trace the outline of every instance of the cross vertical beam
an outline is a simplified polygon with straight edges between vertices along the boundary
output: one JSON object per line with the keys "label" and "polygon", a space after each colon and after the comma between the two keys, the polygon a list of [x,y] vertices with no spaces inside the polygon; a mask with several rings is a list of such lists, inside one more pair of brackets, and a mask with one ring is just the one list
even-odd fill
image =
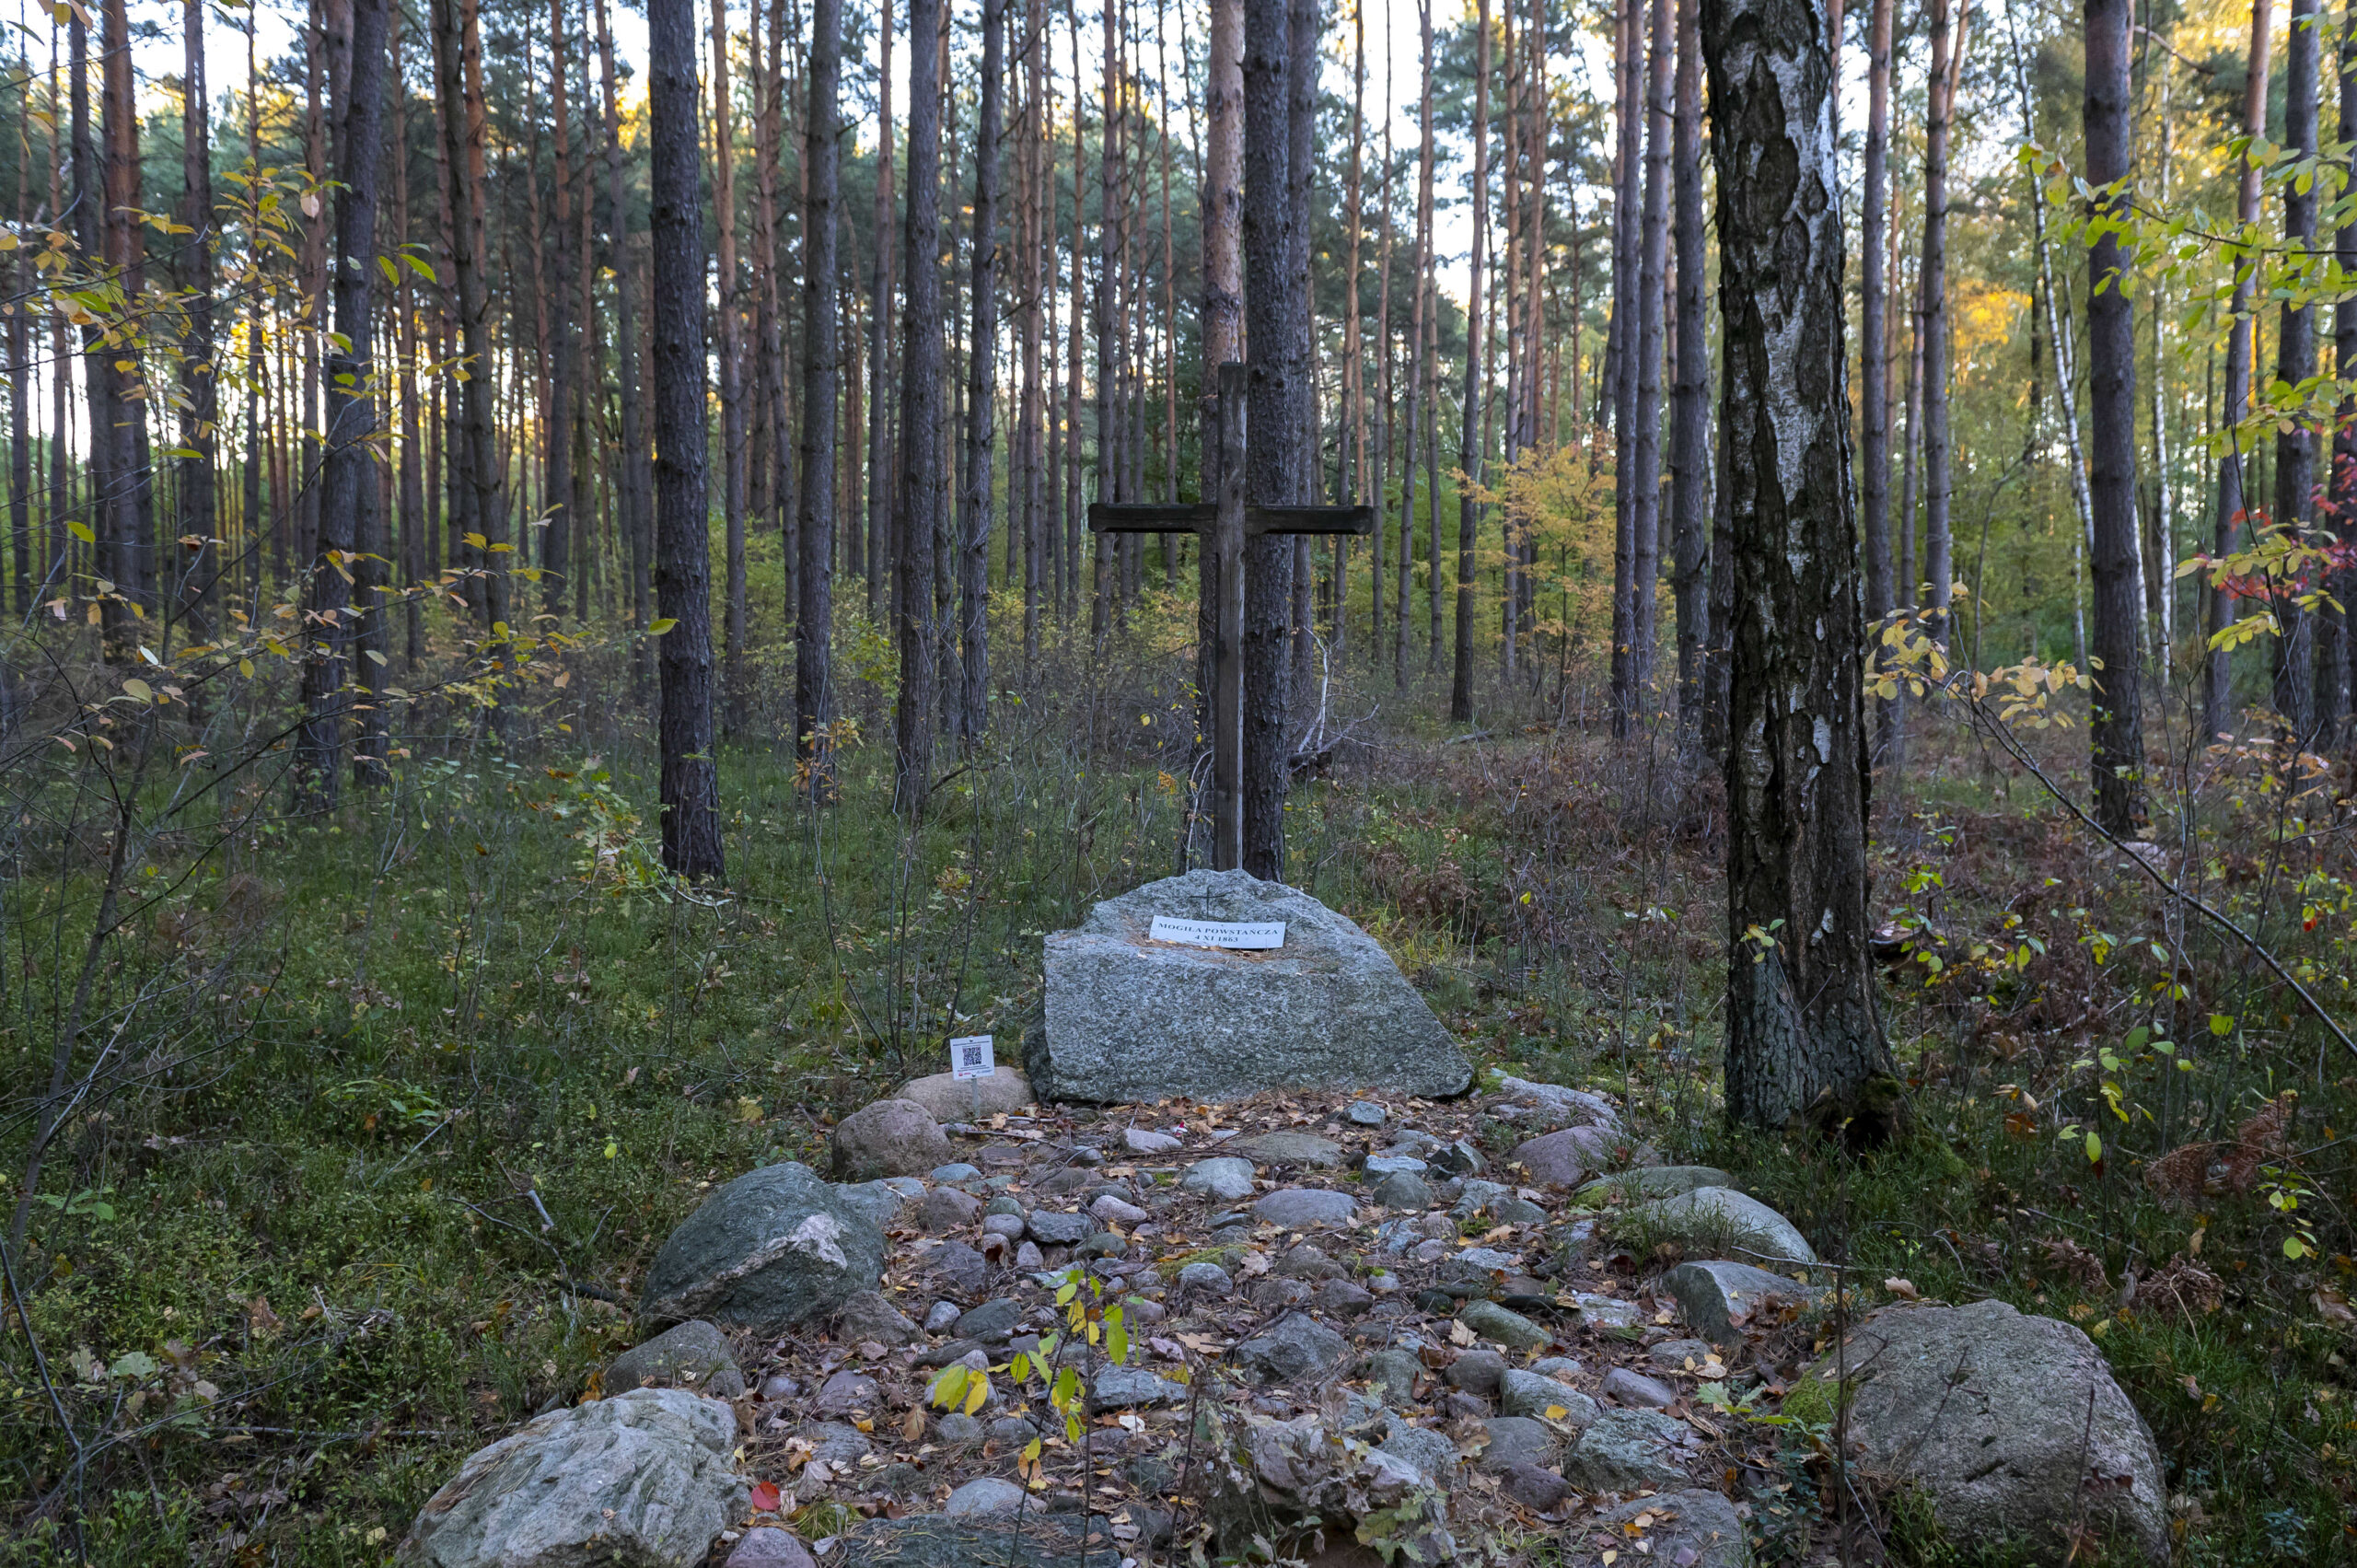
{"label": "cross vertical beam", "polygon": [[1249,539],[1266,534],[1368,534],[1376,521],[1372,506],[1258,505],[1247,502],[1248,370],[1244,364],[1220,365],[1204,444],[1217,454],[1213,500],[1206,505],[1094,503],[1088,509],[1090,528],[1099,534],[1190,531],[1202,538],[1217,602],[1208,663],[1213,772],[1210,805],[1213,869],[1237,869],[1243,863],[1246,779],[1243,771],[1243,627],[1246,594],[1245,549]]}

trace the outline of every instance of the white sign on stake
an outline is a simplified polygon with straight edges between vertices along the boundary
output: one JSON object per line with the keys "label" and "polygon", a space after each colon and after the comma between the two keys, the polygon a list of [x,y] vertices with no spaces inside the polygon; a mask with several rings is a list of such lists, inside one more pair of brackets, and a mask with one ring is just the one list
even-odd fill
{"label": "white sign on stake", "polygon": [[986,1035],[953,1039],[949,1041],[953,1078],[960,1081],[992,1076],[995,1070],[993,1036]]}
{"label": "white sign on stake", "polygon": [[1149,934],[1152,939],[1201,947],[1235,949],[1272,949],[1283,947],[1285,922],[1248,923],[1211,922],[1155,915],[1152,920]]}

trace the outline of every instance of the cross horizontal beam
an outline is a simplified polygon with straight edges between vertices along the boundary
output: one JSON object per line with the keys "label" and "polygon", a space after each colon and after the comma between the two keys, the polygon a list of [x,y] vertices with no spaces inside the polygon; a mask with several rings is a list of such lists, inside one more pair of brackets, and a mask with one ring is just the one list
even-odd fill
{"label": "cross horizontal beam", "polygon": [[[1373,506],[1283,505],[1247,505],[1243,530],[1248,535],[1283,534],[1369,535],[1376,521]],[[1086,515],[1093,533],[1205,532],[1215,523],[1217,507],[1211,504],[1094,503]]]}

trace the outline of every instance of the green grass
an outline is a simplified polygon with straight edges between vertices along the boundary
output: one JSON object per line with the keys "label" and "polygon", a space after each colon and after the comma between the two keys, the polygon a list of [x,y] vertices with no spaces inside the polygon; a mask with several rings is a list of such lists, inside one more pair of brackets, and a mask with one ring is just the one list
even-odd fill
{"label": "green grass", "polygon": [[[637,865],[653,815],[650,760],[624,733],[600,738],[596,768],[560,733],[406,760],[392,788],[322,823],[256,819],[228,842],[193,823],[157,842],[134,885],[171,888],[113,947],[95,1017],[130,1021],[135,1067],[76,1120],[48,1166],[18,1286],[30,1312],[0,1324],[0,1493],[14,1499],[15,1558],[377,1564],[466,1451],[559,1401],[633,1337],[627,1307],[652,1251],[705,1189],[764,1160],[819,1158],[829,1118],[935,1061],[944,1035],[988,1028],[1008,1043],[1039,1009],[1038,941],[1103,896],[1174,869],[1180,804],[1147,715],[1184,700],[1125,677],[1104,698],[1124,743],[1087,745],[1070,715],[1005,711],[1002,749],[950,782],[923,834],[907,838],[888,812],[888,755],[873,743],[847,755],[842,804],[814,819],[770,751],[723,753],[728,887],[702,897],[583,872],[592,830]],[[1925,865],[1945,875],[1943,976],[1906,970],[1887,992],[1917,1129],[1892,1150],[1855,1160],[1805,1141],[1725,1132],[1715,1102],[1720,917],[1712,840],[1687,806],[1654,804],[1657,778],[1581,740],[1510,740],[1480,756],[1408,736],[1409,756],[1302,789],[1288,814],[1299,879],[1379,935],[1482,1063],[1622,1094],[1666,1157],[1726,1166],[1878,1293],[1887,1276],[1953,1300],[1992,1295],[2088,1326],[2161,1442],[2189,1564],[2348,1561],[2351,1335],[2327,1310],[2349,1278],[2348,1163],[2323,1130],[2301,1169],[2322,1257],[2285,1259],[2286,1216],[2252,1191],[2169,1208],[2140,1179],[2161,1137],[2219,1136],[2294,1074],[2318,1129],[2357,1118],[2344,1063],[2317,1070],[2311,1037],[2270,1019],[2241,965],[2189,939],[2200,976],[2176,1015],[2246,1018],[2181,1077],[2147,1050],[2120,1073],[2131,1122],[2110,1120],[2081,1056],[2156,1013],[2154,967],[2134,947],[2161,916],[2082,869],[2022,903],[2048,830],[2018,788],[2004,801],[1962,764],[1939,773],[1943,835],[1895,817],[1877,866],[1876,912],[1914,901],[1900,878]],[[25,858],[7,885],[11,965],[30,972],[0,1032],[20,1082],[41,1076],[89,902],[87,865]],[[2050,1266],[2041,1244],[2073,1237],[2119,1281],[2189,1249],[2197,1233],[2228,1288],[2223,1310],[2194,1318],[2118,1307]],[[2026,907],[2049,952],[2016,971],[1971,948],[2013,941],[2003,912]],[[1964,1545],[1901,1532],[1913,1561],[1964,1562]],[[2055,1134],[2063,1121],[2105,1129],[2104,1163]],[[2043,1108],[2024,1137],[2004,1085],[2028,1086]],[[2091,967],[2086,930],[2109,933],[2113,961]],[[24,1129],[0,1131],[13,1172]]]}

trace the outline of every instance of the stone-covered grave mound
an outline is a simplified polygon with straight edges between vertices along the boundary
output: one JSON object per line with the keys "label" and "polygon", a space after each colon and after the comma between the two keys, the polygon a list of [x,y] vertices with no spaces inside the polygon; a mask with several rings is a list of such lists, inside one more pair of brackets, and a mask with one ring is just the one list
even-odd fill
{"label": "stone-covered grave mound", "polygon": [[[1552,1561],[1589,1568],[1632,1553],[1690,1568],[1737,1568],[1760,1527],[1746,1481],[1775,1481],[1774,1437],[1723,1408],[1729,1398],[1763,1411],[1819,1375],[1829,1294],[1802,1236],[1720,1170],[1650,1165],[1610,1097],[1506,1077],[1450,1103],[1396,1093],[1271,1093],[1225,1106],[1194,1101],[1016,1111],[911,1130],[923,1082],[890,1098],[893,1137],[845,1117],[829,1172],[770,1166],[715,1191],[658,1256],[643,1288],[646,1344],[610,1367],[604,1399],[535,1423],[475,1458],[424,1511],[401,1561],[441,1568],[563,1568],[589,1561],[764,1568],[993,1563],[1110,1568],[1271,1551],[1334,1564],[1433,1563],[1509,1540],[1545,1545]],[[2137,1556],[2157,1539],[2146,1513],[2149,1442],[2084,1338],[2065,1324],[1991,1313],[1938,1318],[1941,1353],[1975,1369],[1950,1434],[1894,1366],[1858,1396],[1852,1430],[1881,1482],[1951,1486],[1945,1457],[1968,1440],[1995,1454],[1970,1501],[2041,1561],[2059,1562],[2089,1521]],[[2107,1425],[2094,1450],[2117,1504],[2060,1519],[2054,1432],[1992,1430],[1988,1413],[2030,1408],[2023,1386],[2065,1366],[2073,1423],[2092,1400]],[[1120,1314],[1125,1362],[1074,1335],[1021,1378],[1012,1366],[1069,1326],[1062,1298]],[[688,1402],[617,1426],[602,1412],[654,1394],[620,1386],[633,1377]],[[1872,1317],[1852,1328],[1852,1357],[1935,1337],[1879,1332]],[[1074,1442],[1044,1373],[1073,1371]],[[697,1409],[719,1413],[740,1456],[728,1467]],[[726,1321],[682,1330],[667,1318],[703,1304]],[[956,1410],[929,1398],[964,1368]],[[540,1493],[506,1502],[480,1495],[488,1484]],[[1907,1452],[1939,1461],[1910,1478]]]}

